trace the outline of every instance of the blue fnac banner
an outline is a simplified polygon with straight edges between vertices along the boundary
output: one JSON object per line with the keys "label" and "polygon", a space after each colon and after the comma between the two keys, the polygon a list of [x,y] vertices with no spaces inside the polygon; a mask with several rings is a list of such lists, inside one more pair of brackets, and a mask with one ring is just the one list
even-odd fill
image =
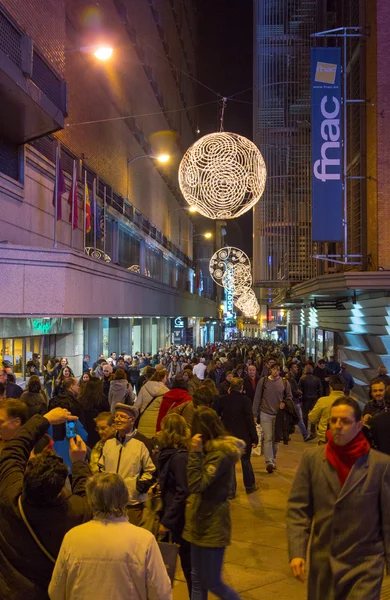
{"label": "blue fnac banner", "polygon": [[311,83],[312,105],[312,241],[317,242],[335,242],[343,240],[343,207],[342,184],[342,140],[341,113],[342,109],[341,98],[341,53],[340,48],[311,48]]}

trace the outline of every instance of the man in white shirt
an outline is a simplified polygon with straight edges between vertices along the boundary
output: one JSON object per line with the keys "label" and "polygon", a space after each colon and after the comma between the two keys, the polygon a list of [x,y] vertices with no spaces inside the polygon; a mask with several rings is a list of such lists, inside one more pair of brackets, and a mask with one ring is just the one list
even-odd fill
{"label": "man in white shirt", "polygon": [[193,369],[193,374],[197,376],[199,380],[203,381],[205,377],[205,372],[207,368],[205,364],[205,359],[201,358],[199,363],[194,366]]}

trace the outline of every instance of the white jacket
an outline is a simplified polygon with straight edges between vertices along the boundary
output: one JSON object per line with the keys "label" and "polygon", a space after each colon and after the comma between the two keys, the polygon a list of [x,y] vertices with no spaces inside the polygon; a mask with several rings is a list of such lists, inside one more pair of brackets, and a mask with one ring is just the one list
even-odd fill
{"label": "white jacket", "polygon": [[172,600],[172,594],[170,582],[161,554],[154,536],[148,531],[130,524],[126,518],[108,521],[94,520],[73,528],[65,536],[54,569],[49,588],[49,596],[51,600],[87,600],[92,598],[98,600]]}
{"label": "white jacket", "polygon": [[[148,497],[147,491],[153,482],[153,474],[155,471],[155,467],[150,457],[149,451],[143,442],[137,438],[137,429],[134,429],[131,433],[126,435],[123,442],[119,441],[116,437],[110,439],[105,442],[102,455],[99,463],[106,472],[118,473],[123,477],[129,492],[129,504],[132,505],[141,503],[146,501]],[[137,490],[137,485],[145,489],[144,493]]]}
{"label": "white jacket", "polygon": [[140,410],[140,416],[138,426],[139,432],[149,438],[155,437],[156,433],[157,420],[163,397],[170,390],[164,383],[155,381],[147,381],[142,387],[138,395],[135,405]]}

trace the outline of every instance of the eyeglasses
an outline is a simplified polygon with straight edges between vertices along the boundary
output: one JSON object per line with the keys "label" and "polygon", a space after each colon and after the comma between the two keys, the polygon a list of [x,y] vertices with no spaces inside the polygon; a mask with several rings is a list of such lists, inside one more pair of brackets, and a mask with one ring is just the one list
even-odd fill
{"label": "eyeglasses", "polygon": [[126,422],[132,419],[130,418],[132,417],[119,417],[115,416],[114,421],[122,422]]}

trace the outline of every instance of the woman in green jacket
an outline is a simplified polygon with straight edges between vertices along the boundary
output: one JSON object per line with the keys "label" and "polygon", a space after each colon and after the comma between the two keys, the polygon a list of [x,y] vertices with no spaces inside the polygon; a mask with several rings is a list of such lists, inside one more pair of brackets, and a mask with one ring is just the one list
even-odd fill
{"label": "woman in green jacket", "polygon": [[190,495],[187,501],[183,538],[191,543],[192,585],[191,600],[207,600],[208,590],[223,600],[239,600],[238,594],[222,581],[221,574],[225,549],[230,543],[231,529],[230,512],[228,498],[231,493],[235,464],[241,457],[245,450],[245,441],[226,435],[220,420],[215,411],[207,407],[199,407],[194,414],[191,431],[192,435],[187,472]]}

